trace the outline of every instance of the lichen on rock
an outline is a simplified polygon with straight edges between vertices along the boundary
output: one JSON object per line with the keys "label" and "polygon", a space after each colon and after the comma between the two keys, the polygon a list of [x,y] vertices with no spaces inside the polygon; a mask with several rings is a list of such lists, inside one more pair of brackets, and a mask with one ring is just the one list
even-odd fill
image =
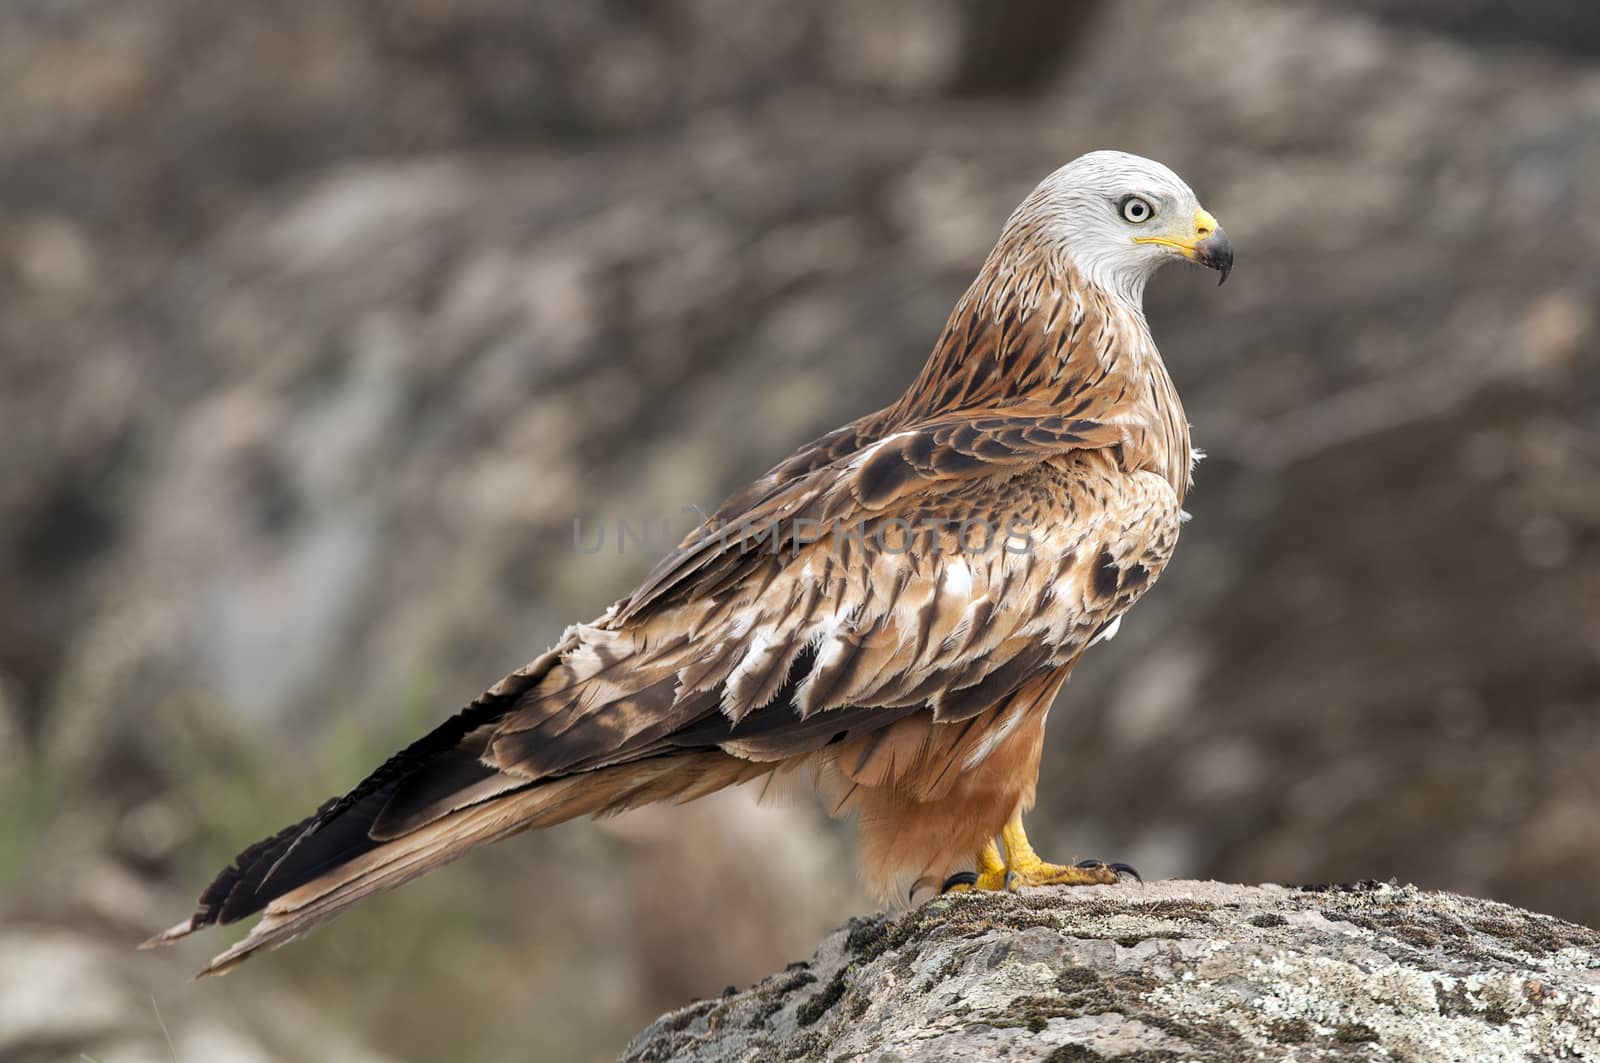
{"label": "lichen on rock", "polygon": [[1600,932],[1498,903],[1393,884],[1298,888],[1175,881],[1149,884],[946,896],[900,915],[855,919],[828,937],[812,957],[752,987],[667,1014],[639,1035],[625,1053],[625,1061],[930,1060],[953,1059],[1179,1061],[1399,1059],[1453,1061],[1591,1058],[1600,1053]]}

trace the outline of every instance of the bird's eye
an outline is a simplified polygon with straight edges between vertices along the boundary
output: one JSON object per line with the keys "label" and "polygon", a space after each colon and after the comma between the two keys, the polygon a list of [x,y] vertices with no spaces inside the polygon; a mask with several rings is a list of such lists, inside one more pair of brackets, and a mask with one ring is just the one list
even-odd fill
{"label": "bird's eye", "polygon": [[1153,206],[1145,199],[1139,196],[1129,195],[1120,201],[1119,208],[1121,216],[1131,224],[1141,224],[1151,219],[1155,213]]}

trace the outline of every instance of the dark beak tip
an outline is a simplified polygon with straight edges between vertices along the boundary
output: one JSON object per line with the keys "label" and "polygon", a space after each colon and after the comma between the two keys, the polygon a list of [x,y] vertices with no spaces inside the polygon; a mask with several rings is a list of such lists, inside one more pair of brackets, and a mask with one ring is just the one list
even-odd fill
{"label": "dark beak tip", "polygon": [[1195,246],[1200,255],[1200,263],[1219,272],[1219,286],[1226,281],[1233,267],[1233,250],[1230,239],[1225,232],[1218,230]]}

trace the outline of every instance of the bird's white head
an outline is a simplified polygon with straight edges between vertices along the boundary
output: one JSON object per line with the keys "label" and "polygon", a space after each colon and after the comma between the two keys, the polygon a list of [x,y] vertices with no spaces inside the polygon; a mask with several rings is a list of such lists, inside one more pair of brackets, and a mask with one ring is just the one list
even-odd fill
{"label": "bird's white head", "polygon": [[1232,265],[1232,243],[1189,186],[1168,167],[1149,159],[1119,151],[1103,150],[1082,155],[1045,178],[1012,216],[1007,228],[1020,230],[1058,250],[1090,282],[1137,309],[1141,304],[1145,283],[1162,264],[1181,259],[1219,270],[1224,281]]}

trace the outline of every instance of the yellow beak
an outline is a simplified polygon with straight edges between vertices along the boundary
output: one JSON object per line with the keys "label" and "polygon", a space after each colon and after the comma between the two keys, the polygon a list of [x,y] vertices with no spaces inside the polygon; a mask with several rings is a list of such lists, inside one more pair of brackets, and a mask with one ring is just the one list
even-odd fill
{"label": "yellow beak", "polygon": [[1233,263],[1233,252],[1231,241],[1212,215],[1202,208],[1194,214],[1192,232],[1181,238],[1166,236],[1135,237],[1134,242],[1167,246],[1177,250],[1186,260],[1220,271],[1219,285],[1227,280]]}

